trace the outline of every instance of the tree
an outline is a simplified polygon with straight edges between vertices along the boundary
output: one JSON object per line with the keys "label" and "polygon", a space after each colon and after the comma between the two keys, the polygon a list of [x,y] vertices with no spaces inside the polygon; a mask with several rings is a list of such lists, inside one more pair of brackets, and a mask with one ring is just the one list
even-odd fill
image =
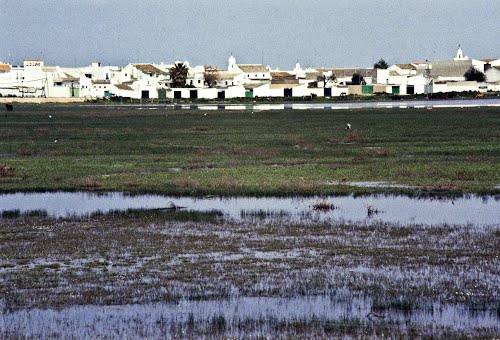
{"label": "tree", "polygon": [[362,76],[358,73],[354,73],[352,77],[351,81],[353,85],[360,85],[364,83],[364,77]]}
{"label": "tree", "polygon": [[207,65],[203,68],[205,69],[204,74],[204,81],[210,89],[216,85],[217,81],[217,74],[219,71],[218,67]]}
{"label": "tree", "polygon": [[170,69],[170,74],[172,83],[172,87],[184,87],[186,84],[186,82],[188,74],[188,68],[183,64],[185,63],[178,62],[171,68]]}
{"label": "tree", "polygon": [[485,80],[485,74],[472,66],[464,73],[464,76],[467,81],[471,81],[484,82]]}
{"label": "tree", "polygon": [[327,84],[331,82],[331,83],[335,83],[337,79],[336,75],[333,72],[331,75],[327,76],[326,75],[320,76],[317,77],[317,81],[323,81],[324,83],[325,88]]}
{"label": "tree", "polygon": [[386,61],[382,58],[374,64],[374,68],[377,69],[387,69],[389,66]]}

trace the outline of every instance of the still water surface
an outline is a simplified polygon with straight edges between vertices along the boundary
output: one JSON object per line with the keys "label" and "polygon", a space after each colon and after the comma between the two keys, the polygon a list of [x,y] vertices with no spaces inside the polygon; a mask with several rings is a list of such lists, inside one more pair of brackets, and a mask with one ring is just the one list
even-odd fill
{"label": "still water surface", "polygon": [[[132,196],[121,193],[96,194],[79,192],[57,192],[53,193],[17,193],[0,195],[0,211],[19,210],[23,212],[35,210],[45,210],[49,216],[59,217],[88,215],[97,212],[108,212],[113,210],[165,208],[171,202],[188,210],[201,211],[219,210],[224,213],[226,219],[270,218],[278,216],[285,217],[295,221],[350,221],[358,223],[386,222],[390,223],[435,225],[444,224],[500,225],[500,196],[487,196],[465,195],[458,198],[421,198],[389,194],[377,194],[365,196],[350,195],[346,196],[306,197],[215,197],[208,198],[176,197],[157,195],[136,195]],[[319,202],[327,202],[336,208],[325,212],[314,211],[314,205]],[[369,206],[376,212],[368,215]]]}

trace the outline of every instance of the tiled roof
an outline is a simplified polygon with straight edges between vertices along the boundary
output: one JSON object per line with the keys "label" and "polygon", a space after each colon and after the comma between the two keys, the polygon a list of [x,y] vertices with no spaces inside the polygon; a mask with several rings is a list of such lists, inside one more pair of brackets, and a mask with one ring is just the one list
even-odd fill
{"label": "tiled roof", "polygon": [[271,72],[271,78],[272,76],[271,84],[298,84],[299,82],[296,77],[296,76],[291,74],[287,72]]}
{"label": "tiled roof", "polygon": [[277,71],[275,72],[271,72],[271,76],[274,78],[275,77],[285,77],[294,76],[290,74],[290,73],[282,71]]}
{"label": "tiled roof", "polygon": [[293,88],[301,85],[299,84],[270,84],[270,89],[276,89]]}
{"label": "tiled roof", "polygon": [[414,65],[410,64],[397,64],[395,65],[401,69],[410,70],[416,70],[416,67]]}
{"label": "tiled roof", "polygon": [[110,80],[93,80],[92,83],[95,84],[110,84]]}
{"label": "tiled roof", "polygon": [[134,64],[134,67],[146,74],[150,74],[167,75],[168,73],[163,71],[151,64]]}
{"label": "tiled roof", "polygon": [[261,73],[266,73],[269,71],[261,64],[237,64],[241,71],[245,73],[256,73],[254,72]]}
{"label": "tiled roof", "polygon": [[400,74],[396,71],[391,70],[389,73],[390,76],[400,76]]}
{"label": "tiled roof", "polygon": [[307,80],[311,80],[316,81],[320,75],[321,77],[322,75],[322,73],[320,72],[309,72],[305,74],[305,79]]}
{"label": "tiled roof", "polygon": [[331,69],[321,69],[322,72],[331,71],[338,78],[342,78],[351,77],[354,75],[353,74],[357,73],[364,77],[371,77],[375,78],[377,74],[377,73],[376,69],[353,68],[333,68]]}
{"label": "tiled roof", "polygon": [[73,82],[79,82],[80,80],[79,78],[71,77],[67,77],[65,78],[58,78],[54,79],[54,82],[68,82],[66,83]]}
{"label": "tiled roof", "polygon": [[133,89],[129,86],[125,84],[119,84],[115,85],[116,88],[122,90],[133,91]]}
{"label": "tiled roof", "polygon": [[0,70],[3,71],[9,71],[11,68],[11,66],[7,64],[0,64]]}
{"label": "tiled roof", "polygon": [[[439,77],[437,76],[446,77],[463,77],[464,73],[472,66],[472,60],[461,60],[457,61],[451,60],[446,60],[444,61],[429,61],[428,64],[432,66],[430,73],[430,77]],[[427,70],[418,70],[418,73],[422,74],[426,73]]]}
{"label": "tiled roof", "polygon": [[250,84],[245,84],[243,85],[245,89],[251,89],[260,87],[264,85],[266,83],[248,83]]}
{"label": "tiled roof", "polygon": [[236,73],[231,73],[223,71],[219,71],[221,72],[214,73],[215,78],[218,79],[232,79],[238,76],[240,74]]}

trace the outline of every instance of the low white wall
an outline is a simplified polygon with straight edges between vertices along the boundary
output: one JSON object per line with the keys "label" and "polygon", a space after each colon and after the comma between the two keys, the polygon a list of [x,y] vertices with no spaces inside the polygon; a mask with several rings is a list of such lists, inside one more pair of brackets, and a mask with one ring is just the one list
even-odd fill
{"label": "low white wall", "polygon": [[226,89],[225,96],[227,98],[244,98],[245,96],[245,88],[242,86],[231,86]]}
{"label": "low white wall", "polygon": [[217,98],[217,94],[218,90],[215,88],[201,88],[197,90],[198,92],[198,98],[201,99],[213,99]]}

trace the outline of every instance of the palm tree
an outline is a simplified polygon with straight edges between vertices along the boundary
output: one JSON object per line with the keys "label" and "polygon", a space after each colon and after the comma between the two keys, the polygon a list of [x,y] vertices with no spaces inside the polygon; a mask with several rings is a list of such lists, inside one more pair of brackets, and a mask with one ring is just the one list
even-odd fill
{"label": "palm tree", "polygon": [[172,83],[172,87],[183,87],[186,85],[186,81],[188,74],[188,69],[184,63],[178,62],[171,68],[170,69],[170,75]]}

